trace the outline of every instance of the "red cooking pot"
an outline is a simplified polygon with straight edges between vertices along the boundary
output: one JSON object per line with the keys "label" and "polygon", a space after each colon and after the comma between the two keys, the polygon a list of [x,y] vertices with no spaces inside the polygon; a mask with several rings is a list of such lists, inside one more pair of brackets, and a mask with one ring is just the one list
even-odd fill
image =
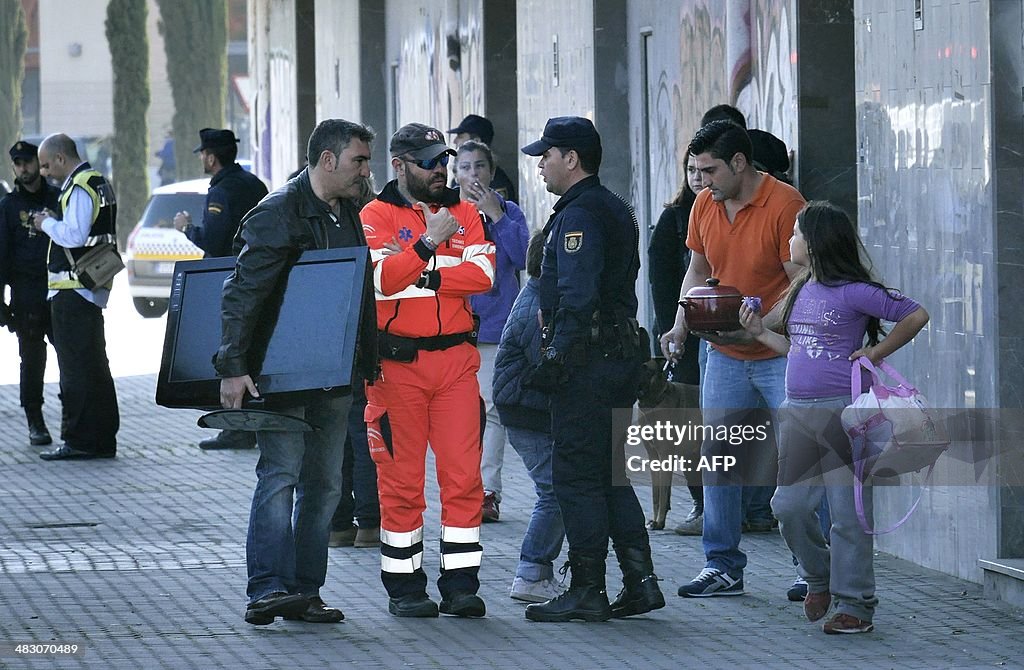
{"label": "red cooking pot", "polygon": [[718,278],[707,278],[705,287],[692,287],[678,303],[683,307],[688,328],[693,331],[731,331],[741,329],[739,321],[739,309],[744,298],[737,288],[720,284]]}

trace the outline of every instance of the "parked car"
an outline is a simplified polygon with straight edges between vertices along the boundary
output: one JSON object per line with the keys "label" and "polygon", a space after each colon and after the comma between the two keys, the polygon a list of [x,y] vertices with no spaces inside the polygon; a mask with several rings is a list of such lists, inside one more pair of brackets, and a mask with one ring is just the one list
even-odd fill
{"label": "parked car", "polygon": [[175,262],[203,258],[203,251],[191,243],[184,234],[174,229],[173,220],[178,211],[188,211],[195,217],[201,219],[210,179],[204,178],[175,183],[155,188],[141,218],[128,238],[124,259],[128,275],[129,286],[135,308],[144,318],[158,318],[167,311]]}

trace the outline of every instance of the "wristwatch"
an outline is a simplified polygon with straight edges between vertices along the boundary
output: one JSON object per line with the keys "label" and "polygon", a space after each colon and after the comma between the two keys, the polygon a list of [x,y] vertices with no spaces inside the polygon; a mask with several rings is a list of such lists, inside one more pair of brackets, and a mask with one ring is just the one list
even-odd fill
{"label": "wristwatch", "polygon": [[430,236],[425,233],[421,235],[421,239],[432,251],[437,249],[438,245]]}

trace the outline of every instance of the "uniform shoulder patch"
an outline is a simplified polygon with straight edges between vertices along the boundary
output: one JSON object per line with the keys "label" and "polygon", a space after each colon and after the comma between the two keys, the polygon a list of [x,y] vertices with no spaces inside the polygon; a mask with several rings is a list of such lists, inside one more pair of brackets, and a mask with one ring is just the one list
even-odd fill
{"label": "uniform shoulder patch", "polygon": [[218,214],[222,213],[223,209],[222,205],[218,203],[212,203],[212,202],[208,204],[207,211],[214,214]]}
{"label": "uniform shoulder patch", "polygon": [[573,231],[565,233],[563,242],[564,246],[564,251],[567,253],[576,253],[583,247],[583,231]]}

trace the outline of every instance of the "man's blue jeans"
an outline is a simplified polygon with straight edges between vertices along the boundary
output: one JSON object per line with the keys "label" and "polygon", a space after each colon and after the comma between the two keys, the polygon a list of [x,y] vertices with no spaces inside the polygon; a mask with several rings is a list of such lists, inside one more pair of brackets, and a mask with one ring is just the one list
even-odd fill
{"label": "man's blue jeans", "polygon": [[250,604],[276,592],[317,595],[325,580],[327,567],[327,548],[331,519],[341,495],[341,475],[351,395],[336,397],[321,393],[313,396],[305,404],[276,410],[283,413],[303,418],[319,428],[314,432],[258,432],[257,439],[260,449],[260,457],[256,467],[257,481],[252,500],[246,547],[248,578],[247,594]]}
{"label": "man's blue jeans", "polygon": [[361,381],[353,384],[353,401],[348,417],[348,433],[345,445],[345,456],[342,471],[342,491],[341,498],[332,520],[331,529],[336,532],[352,528],[353,515],[361,528],[374,528],[380,526],[380,512],[378,495],[376,466],[370,457],[364,412],[367,402]]}
{"label": "man's blue jeans", "polygon": [[[758,361],[742,361],[712,349],[708,353],[702,391],[703,422],[708,425],[747,423],[747,419],[734,410],[767,406],[774,414],[785,399],[786,357],[780,357]],[[741,574],[746,565],[746,556],[739,548],[743,522],[742,486],[736,484],[716,485],[717,473],[706,473],[705,478],[704,495],[705,503],[702,540],[706,558],[706,566],[726,571],[736,578]],[[719,452],[714,441],[706,439],[702,447],[702,454],[709,455]],[[762,454],[764,463],[776,461],[777,455],[770,442],[764,444],[763,449],[771,449],[772,454]],[[777,438],[777,422],[773,419],[772,424]]]}
{"label": "man's blue jeans", "polygon": [[538,497],[522,543],[520,560],[515,575],[527,581],[539,581],[554,578],[553,563],[560,553],[565,535],[561,513],[552,484],[552,458],[553,442],[550,433],[508,426],[505,431],[512,446],[522,459],[533,482]]}

